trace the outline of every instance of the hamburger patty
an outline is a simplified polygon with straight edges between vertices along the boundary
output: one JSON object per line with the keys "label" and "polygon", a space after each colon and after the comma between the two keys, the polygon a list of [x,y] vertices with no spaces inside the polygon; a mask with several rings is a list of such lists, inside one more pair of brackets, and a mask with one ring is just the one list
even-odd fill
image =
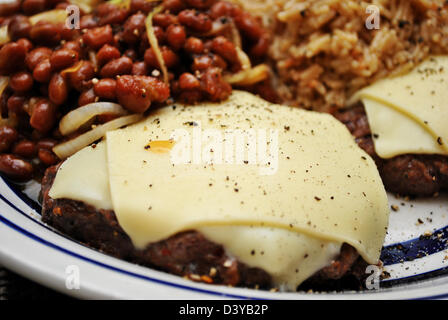
{"label": "hamburger patty", "polygon": [[[227,255],[223,246],[210,241],[197,231],[188,231],[179,233],[165,240],[150,244],[143,250],[136,249],[128,236],[120,226],[113,211],[109,210],[98,210],[91,206],[82,202],[68,199],[52,199],[48,194],[56,175],[58,166],[48,168],[42,181],[42,213],[43,221],[75,239],[91,247],[118,258],[202,282],[235,286],[271,288],[271,276],[266,272],[258,268],[252,268]],[[361,282],[365,276],[365,262],[353,247],[343,244],[340,255],[328,266],[319,271],[305,283],[306,288],[317,286],[322,289],[358,289],[362,287]]]}
{"label": "hamburger patty", "polygon": [[378,156],[375,151],[372,135],[365,110],[361,104],[356,107],[341,111],[337,111],[334,116],[345,124],[355,138],[359,146],[363,149],[375,160],[384,184],[387,190],[401,195],[418,196],[430,196],[435,194],[442,190],[448,189],[448,157],[440,155],[420,155],[410,154],[402,155],[389,159],[383,159]]}

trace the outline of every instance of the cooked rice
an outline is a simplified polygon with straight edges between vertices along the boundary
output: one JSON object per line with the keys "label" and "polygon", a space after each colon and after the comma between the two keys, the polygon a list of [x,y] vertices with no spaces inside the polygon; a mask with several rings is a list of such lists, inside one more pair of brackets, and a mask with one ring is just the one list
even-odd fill
{"label": "cooked rice", "polygon": [[[380,78],[404,72],[408,70],[431,54],[442,54],[448,52],[448,2],[444,0],[373,0],[367,1],[350,0],[236,0],[251,12],[259,15],[275,35],[269,53],[278,77],[276,87],[283,102],[313,110],[328,111],[335,107],[343,107],[350,96],[359,89]],[[381,18],[379,30],[367,30],[366,21],[370,15],[366,10],[372,3],[380,9]]]}

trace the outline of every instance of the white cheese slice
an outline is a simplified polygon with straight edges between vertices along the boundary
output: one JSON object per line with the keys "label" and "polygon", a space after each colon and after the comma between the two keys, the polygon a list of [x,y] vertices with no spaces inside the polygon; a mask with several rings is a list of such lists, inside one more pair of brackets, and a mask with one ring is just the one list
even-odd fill
{"label": "white cheese slice", "polygon": [[[346,242],[356,248],[366,261],[373,264],[377,263],[388,223],[389,212],[386,194],[374,162],[357,146],[347,129],[331,116],[268,103],[248,93],[235,91],[228,101],[221,104],[205,103],[193,106],[176,105],[156,110],[144,121],[120,130],[109,132],[105,142],[99,143],[94,150],[90,146],[64,162],[70,164],[72,175],[63,177],[67,184],[79,179],[88,184],[95,178],[108,180],[95,183],[102,198],[109,197],[120,225],[138,248],[144,248],[147,244],[165,239],[179,232],[193,229],[203,233],[210,240],[223,245],[229,253],[250,266],[263,268],[271,274],[276,284],[293,289],[312,274],[329,264],[338,254],[342,243]],[[229,156],[229,142],[234,129],[243,134],[255,134],[259,140],[255,157],[247,156],[236,164],[237,155]],[[89,202],[82,193],[70,192],[60,186],[64,184],[58,172],[50,196]],[[94,175],[84,172],[85,165],[94,161],[95,153],[102,152],[100,168],[108,168],[108,175]],[[178,161],[183,147],[190,152],[183,161]],[[247,140],[242,144],[253,150]],[[267,152],[269,156],[260,157]]]}
{"label": "white cheese slice", "polygon": [[376,138],[374,139],[375,149],[379,156],[383,158],[390,158],[398,155],[411,153],[416,154],[435,154],[448,155],[448,89],[448,56],[434,56],[425,61],[409,73],[399,76],[378,81],[372,85],[361,90],[351,99],[351,103],[361,99],[366,107],[369,123]]}

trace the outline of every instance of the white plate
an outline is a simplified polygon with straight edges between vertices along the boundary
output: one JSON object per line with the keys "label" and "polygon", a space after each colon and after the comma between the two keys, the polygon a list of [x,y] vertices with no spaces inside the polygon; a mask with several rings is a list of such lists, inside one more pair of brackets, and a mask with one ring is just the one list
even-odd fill
{"label": "white plate", "polygon": [[106,299],[210,299],[237,298],[260,299],[397,299],[448,298],[448,195],[433,199],[406,201],[390,196],[390,203],[398,206],[400,210],[391,212],[389,232],[387,236],[382,258],[385,264],[385,270],[391,277],[380,282],[380,288],[369,291],[315,294],[305,293],[283,293],[201,284],[110,257],[70,239],[41,222],[38,206],[17,189],[0,178],[0,264],[28,278],[66,294],[81,298]]}

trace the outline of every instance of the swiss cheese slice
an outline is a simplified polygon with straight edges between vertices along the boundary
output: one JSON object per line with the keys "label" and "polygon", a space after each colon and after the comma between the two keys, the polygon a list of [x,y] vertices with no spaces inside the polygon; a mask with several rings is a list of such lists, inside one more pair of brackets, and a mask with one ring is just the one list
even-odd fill
{"label": "swiss cheese slice", "polygon": [[408,74],[382,80],[358,92],[351,100],[355,101],[362,100],[365,106],[374,139],[375,149],[378,155],[383,158],[389,158],[404,154],[435,154],[448,155],[448,89],[448,56],[435,56],[425,61]]}

